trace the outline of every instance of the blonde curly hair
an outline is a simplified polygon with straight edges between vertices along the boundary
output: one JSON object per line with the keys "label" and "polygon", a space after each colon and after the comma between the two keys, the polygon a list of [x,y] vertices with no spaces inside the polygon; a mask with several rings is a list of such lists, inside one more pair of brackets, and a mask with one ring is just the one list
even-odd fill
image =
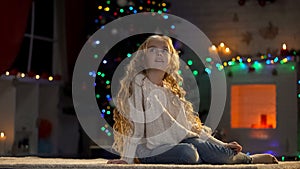
{"label": "blonde curly hair", "polygon": [[184,106],[188,120],[193,124],[191,130],[197,133],[200,133],[202,126],[201,120],[194,112],[191,102],[187,101],[185,97],[186,92],[184,90],[180,85],[183,79],[178,72],[180,65],[179,57],[178,53],[174,47],[172,41],[172,39],[167,36],[159,35],[152,35],[147,38],[140,46],[138,50],[126,68],[125,76],[120,82],[121,86],[116,99],[116,107],[113,112],[113,118],[115,122],[113,126],[114,132],[114,139],[113,148],[123,156],[123,149],[125,141],[125,137],[130,137],[133,133],[133,123],[128,120],[129,114],[129,106],[128,99],[132,94],[132,82],[134,78],[137,74],[141,73],[145,74],[145,68],[143,60],[150,41],[155,40],[160,40],[166,42],[170,50],[172,57],[169,64],[164,77],[163,82],[164,86],[170,90],[173,93],[179,97],[184,104]]}

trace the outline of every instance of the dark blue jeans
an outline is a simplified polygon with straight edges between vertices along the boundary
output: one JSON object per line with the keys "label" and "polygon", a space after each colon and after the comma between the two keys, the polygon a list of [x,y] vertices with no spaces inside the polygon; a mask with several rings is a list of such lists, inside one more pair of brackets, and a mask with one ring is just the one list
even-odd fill
{"label": "dark blue jeans", "polygon": [[169,146],[168,150],[159,154],[152,152],[157,152],[160,147],[150,150],[143,145],[139,145],[137,148],[137,156],[143,158],[139,158],[141,163],[150,164],[210,164],[246,164],[252,161],[250,157],[243,153],[236,153],[229,148],[211,143],[207,141],[203,141],[196,137],[194,138],[189,138],[184,140],[176,145],[164,145],[164,147]]}

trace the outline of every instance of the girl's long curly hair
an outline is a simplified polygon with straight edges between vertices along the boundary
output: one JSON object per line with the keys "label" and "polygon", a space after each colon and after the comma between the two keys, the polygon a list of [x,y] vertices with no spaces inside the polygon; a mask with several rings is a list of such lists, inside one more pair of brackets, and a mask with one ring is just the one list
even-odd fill
{"label": "girl's long curly hair", "polygon": [[184,106],[188,120],[192,125],[192,131],[200,133],[202,124],[198,115],[195,115],[191,102],[187,101],[185,98],[186,91],[178,84],[182,83],[183,78],[179,75],[178,71],[180,66],[179,56],[173,45],[172,40],[168,36],[156,35],[152,35],[145,40],[141,45],[126,68],[125,76],[120,82],[121,86],[116,98],[117,100],[116,107],[113,112],[113,118],[115,122],[113,126],[114,132],[114,139],[113,148],[123,156],[123,149],[126,137],[130,137],[133,133],[133,123],[128,120],[129,114],[129,105],[128,100],[132,93],[132,84],[133,80],[137,74],[141,73],[145,74],[144,58],[146,50],[148,49],[148,45],[151,40],[160,40],[166,42],[170,50],[171,58],[163,80],[163,85],[167,88],[172,92],[179,97],[184,104]]}

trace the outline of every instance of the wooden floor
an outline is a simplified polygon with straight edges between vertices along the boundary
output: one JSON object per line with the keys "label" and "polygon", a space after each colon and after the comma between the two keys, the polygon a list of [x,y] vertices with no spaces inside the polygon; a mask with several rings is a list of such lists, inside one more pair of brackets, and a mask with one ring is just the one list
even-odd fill
{"label": "wooden floor", "polygon": [[0,169],[18,169],[16,168],[25,169],[57,169],[76,168],[81,169],[85,168],[98,169],[115,169],[113,168],[120,169],[222,169],[281,169],[300,169],[300,161],[281,162],[278,164],[254,164],[232,165],[208,165],[204,164],[198,165],[171,165],[173,164],[166,165],[162,165],[158,164],[154,165],[146,164],[148,165],[142,164],[132,164],[122,165],[110,164],[106,164],[107,159],[73,159],[51,158],[27,157],[0,157]]}

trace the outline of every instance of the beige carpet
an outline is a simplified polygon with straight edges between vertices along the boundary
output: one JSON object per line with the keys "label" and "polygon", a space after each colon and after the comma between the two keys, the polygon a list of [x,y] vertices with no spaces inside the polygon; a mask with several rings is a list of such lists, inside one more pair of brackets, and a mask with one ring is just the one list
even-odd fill
{"label": "beige carpet", "polygon": [[51,158],[27,157],[0,157],[0,169],[32,169],[61,169],[72,168],[77,169],[75,168],[81,169],[85,168],[98,169],[115,169],[113,168],[120,169],[222,169],[281,169],[300,169],[300,161],[285,162],[281,162],[278,164],[270,164],[266,165],[262,164],[232,165],[189,165],[150,165],[138,164],[128,165],[130,164],[125,165],[107,164],[105,159],[73,159]]}

